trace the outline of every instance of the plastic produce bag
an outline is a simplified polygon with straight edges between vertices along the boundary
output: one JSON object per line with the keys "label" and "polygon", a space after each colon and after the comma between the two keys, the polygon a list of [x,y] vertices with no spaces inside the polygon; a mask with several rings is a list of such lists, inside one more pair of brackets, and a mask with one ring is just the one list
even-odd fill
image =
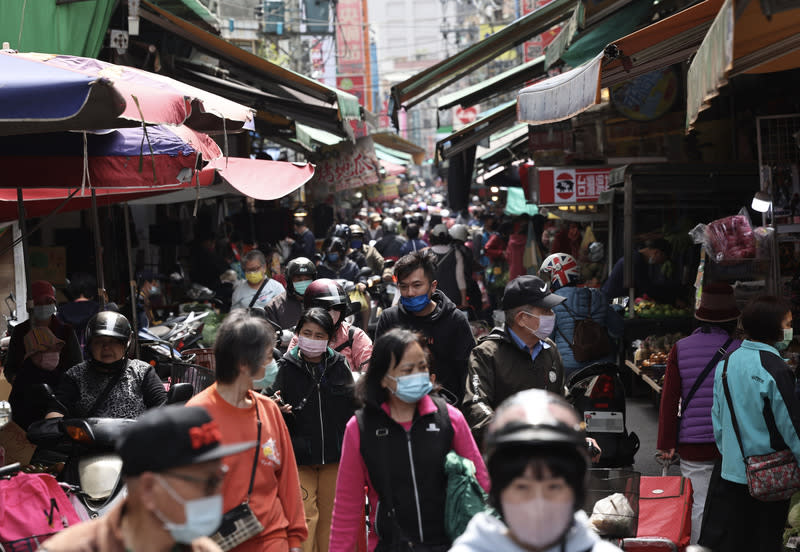
{"label": "plastic produce bag", "polygon": [[756,236],[746,209],[742,208],[738,214],[713,221],[706,225],[700,224],[693,228],[689,233],[695,243],[702,244],[708,255],[716,262],[727,261],[738,261],[756,258],[757,250]]}
{"label": "plastic produce bag", "polygon": [[615,493],[607,497],[596,502],[590,518],[590,522],[594,528],[600,535],[609,536],[631,536],[636,533],[633,529],[636,519],[634,511],[624,494],[620,493]]}

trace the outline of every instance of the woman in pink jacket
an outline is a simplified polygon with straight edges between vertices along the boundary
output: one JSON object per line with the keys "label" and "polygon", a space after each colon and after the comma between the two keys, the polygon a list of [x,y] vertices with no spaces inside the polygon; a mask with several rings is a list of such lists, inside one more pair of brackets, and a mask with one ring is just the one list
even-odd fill
{"label": "woman in pink jacket", "polygon": [[409,548],[436,552],[449,550],[451,543],[445,532],[444,505],[446,493],[445,456],[451,450],[474,462],[478,480],[487,491],[489,484],[485,466],[463,415],[434,393],[430,375],[428,352],[423,338],[409,330],[393,329],[376,340],[366,375],[359,381],[359,392],[366,405],[347,423],[338,474],[331,532],[330,550],[355,550],[363,533],[364,487],[368,487],[370,510],[369,550],[380,552]]}

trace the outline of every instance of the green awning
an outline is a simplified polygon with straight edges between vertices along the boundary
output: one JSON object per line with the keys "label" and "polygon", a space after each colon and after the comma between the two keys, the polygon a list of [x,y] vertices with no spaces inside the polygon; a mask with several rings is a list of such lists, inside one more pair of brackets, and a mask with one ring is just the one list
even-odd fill
{"label": "green awning", "polygon": [[407,166],[414,163],[409,155],[408,158],[396,155],[402,153],[382,147],[380,147],[374,143],[376,156],[381,160],[387,161],[396,165]]}
{"label": "green awning", "polygon": [[474,105],[518,87],[530,80],[545,74],[545,56],[541,56],[535,59],[499,74],[487,80],[443,96],[438,99],[438,110],[444,110],[458,105],[465,107]]}
{"label": "green awning", "polygon": [[62,4],[58,4],[53,0],[33,0],[24,2],[19,0],[7,0],[2,2],[0,13],[0,40],[9,42],[11,48],[20,51],[37,52],[53,54],[72,55],[94,58],[100,53],[114,8],[117,4],[116,0],[87,0]]}
{"label": "green awning", "polygon": [[481,114],[478,119],[437,142],[436,149],[436,156],[442,159],[447,159],[463,151],[485,139],[497,133],[514,125],[517,115],[517,101],[515,100],[503,104]]}
{"label": "green awning", "polygon": [[523,188],[519,187],[508,187],[507,192],[506,201],[505,214],[510,215],[521,215],[525,214],[532,216],[538,214],[539,210],[537,205],[527,203],[527,199],[525,197]]}
{"label": "green awning", "polygon": [[582,11],[582,3],[576,0],[554,0],[548,4],[522,17],[495,33],[452,56],[422,71],[416,75],[392,87],[391,92],[390,111],[393,121],[397,124],[397,113],[401,107],[409,108],[417,104],[510,49],[570,18],[576,10]]}
{"label": "green awning", "polygon": [[514,126],[492,135],[489,140],[489,148],[478,147],[476,151],[476,160],[478,164],[487,165],[493,164],[500,153],[506,151],[513,150],[521,145],[526,145],[528,140],[528,125],[523,123]]}
{"label": "green awning", "polygon": [[299,123],[295,123],[295,135],[298,142],[311,150],[315,150],[317,146],[332,146],[346,139],[329,132]]}

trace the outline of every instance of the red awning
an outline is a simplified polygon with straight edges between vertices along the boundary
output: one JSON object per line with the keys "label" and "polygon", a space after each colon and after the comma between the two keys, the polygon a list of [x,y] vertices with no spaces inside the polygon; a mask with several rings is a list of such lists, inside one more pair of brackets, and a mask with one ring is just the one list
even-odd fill
{"label": "red awning", "polygon": [[402,174],[406,172],[406,167],[381,159],[379,161],[382,167],[388,175],[396,176]]}
{"label": "red awning", "polygon": [[212,161],[206,168],[216,168],[223,178],[241,193],[249,197],[260,200],[274,200],[285,196],[302,186],[313,177],[316,168],[311,164],[299,164],[280,161],[259,160],[247,158],[225,157]]}

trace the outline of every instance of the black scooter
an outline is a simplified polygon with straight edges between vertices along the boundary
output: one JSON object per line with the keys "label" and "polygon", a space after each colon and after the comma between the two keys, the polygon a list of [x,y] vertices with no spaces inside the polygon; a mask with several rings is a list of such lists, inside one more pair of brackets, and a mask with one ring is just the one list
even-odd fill
{"label": "black scooter", "polygon": [[600,461],[592,467],[604,468],[631,466],[634,462],[634,457],[640,446],[640,441],[635,432],[627,432],[625,392],[617,364],[611,363],[595,363],[577,371],[567,381],[567,398],[582,417],[586,425],[586,434],[596,440],[602,451]]}

